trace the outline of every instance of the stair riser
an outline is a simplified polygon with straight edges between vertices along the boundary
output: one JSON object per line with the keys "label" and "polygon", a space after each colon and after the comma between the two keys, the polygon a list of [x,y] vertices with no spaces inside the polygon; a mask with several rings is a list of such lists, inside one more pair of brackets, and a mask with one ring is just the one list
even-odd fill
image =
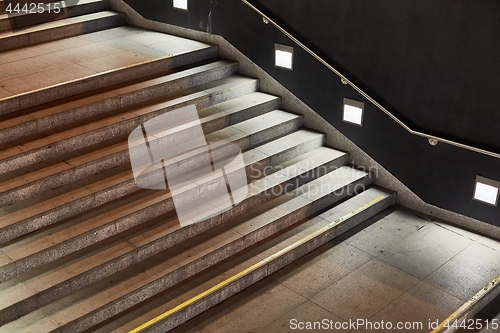
{"label": "stair riser", "polygon": [[107,17],[85,22],[76,23],[74,24],[61,27],[46,29],[25,34],[14,35],[7,38],[3,38],[0,44],[0,52],[2,52],[14,49],[26,47],[37,44],[75,36],[98,31],[115,27],[125,24],[125,19],[124,15],[117,15],[115,16]]}
{"label": "stair riser", "polygon": [[13,141],[28,136],[37,134],[82,120],[102,115],[111,111],[126,107],[130,107],[138,103],[164,96],[177,91],[185,89],[214,80],[221,79],[237,73],[239,68],[236,62],[225,66],[212,69],[186,77],[173,80],[142,89],[137,90],[112,97],[95,103],[87,104],[56,114],[26,122],[0,131],[0,143]]}
{"label": "stair riser", "polygon": [[20,95],[13,98],[7,98],[0,101],[0,115],[8,114],[17,111],[61,99],[66,98],[87,92],[108,87],[117,84],[125,82],[168,70],[168,69],[182,66],[216,57],[218,54],[218,47],[214,46],[212,47],[194,51],[189,53],[153,61],[146,63],[100,74],[85,79],[58,85]]}
{"label": "stair riser", "polygon": [[[204,256],[161,278],[126,296],[87,316],[79,319],[78,321],[61,328],[61,332],[81,332],[147,299],[200,272],[233,255],[238,253],[262,240],[266,239],[316,212],[320,209],[324,208],[341,200],[347,196],[348,189],[338,191],[343,194],[337,195],[333,194],[325,198],[320,205],[312,203],[265,226]],[[365,177],[359,184],[368,185],[371,181],[369,177]],[[140,256],[139,260],[143,260],[149,257],[149,252],[147,256]],[[305,249],[309,251],[300,254],[300,257],[313,250]],[[299,257],[294,257],[293,260],[297,259]]]}
{"label": "stair riser", "polygon": [[[228,220],[228,215],[224,218],[217,219],[215,223],[207,221],[204,226],[193,231],[188,231],[184,233],[182,229],[174,234],[166,236],[123,255],[110,262],[97,267],[78,276],[21,302],[0,312],[0,325],[14,320],[28,313],[68,295],[87,286],[157,254]],[[337,194],[333,193],[316,202],[312,202],[291,214],[287,215],[244,237],[177,270],[146,286],[129,297],[133,299],[146,299],[161,291],[166,289],[250,246],[284,229],[306,217],[311,215],[320,210],[345,198],[350,193],[349,189],[357,184],[368,187],[371,182],[370,177],[366,177],[354,184],[347,186]],[[123,304],[131,304],[130,300],[123,298],[111,306],[119,312],[124,310]],[[340,158],[323,165],[329,168],[335,168],[344,165],[345,159]],[[109,314],[110,309],[105,309],[105,313]]]}
{"label": "stair riser", "polygon": [[[10,17],[6,19],[0,20],[0,31],[12,30],[16,30],[21,28],[62,19],[82,15],[108,10],[109,8],[109,1],[98,1],[96,2],[80,4],[76,6],[61,9],[61,13],[57,14],[53,13],[40,13],[16,16]],[[0,6],[0,10],[4,10],[3,3]],[[45,1],[39,1],[36,3],[43,2]]]}
{"label": "stair riser", "polygon": [[178,312],[161,321],[157,324],[148,328],[140,332],[157,333],[163,333],[171,330],[192,318],[211,308],[239,292],[261,280],[287,265],[309,253],[358,225],[373,216],[394,204],[395,199],[393,195],[390,199],[382,201],[338,225],[334,228],[286,254],[277,258],[266,265],[237,280],[214,293],[207,296]]}
{"label": "stair riser", "polygon": [[[129,229],[168,212],[174,210],[173,202],[171,198],[150,206],[102,227],[98,230],[93,230],[82,236],[71,240],[61,245],[36,254],[3,267],[0,273],[0,282],[6,280],[40,266],[53,261],[110,237],[116,234]],[[297,187],[303,180],[303,176],[300,176],[288,181],[284,185],[286,189]],[[272,191],[267,191],[262,198],[258,199],[259,204],[263,200],[270,198],[275,197],[277,193],[281,194],[284,191],[277,189]],[[231,214],[230,211],[244,211],[248,209],[244,203],[251,200],[244,201],[234,209],[223,214]],[[296,123],[298,123],[297,127],[301,127],[301,117]],[[277,131],[274,127],[270,131]],[[256,199],[252,198],[252,205]],[[283,126],[289,126],[288,123]],[[196,166],[196,163],[191,164]]]}
{"label": "stair riser", "polygon": [[[0,244],[2,244],[52,224],[99,206],[140,190],[142,189],[138,187],[131,173],[130,179],[114,186],[95,193],[89,196],[81,198],[75,201],[33,217],[28,218],[10,226],[2,229],[0,235]],[[323,142],[323,138],[315,140],[312,140],[279,154],[274,155],[267,161],[263,161],[247,167],[247,176],[258,170],[263,170],[267,165],[275,166],[276,160],[284,160],[291,159],[298,156],[302,151],[309,151],[321,146]],[[140,179],[148,179],[143,183],[148,183],[155,184],[164,181],[164,177],[163,172],[151,172]],[[75,174],[70,173],[58,177],[60,179],[66,177],[72,180],[76,179]],[[117,158],[118,164],[122,164],[123,159]],[[346,158],[341,163],[342,166],[347,163]],[[273,107],[268,107],[269,112]]]}
{"label": "stair riser", "polygon": [[[125,149],[116,153],[104,157],[98,160],[72,168],[48,177],[28,183],[24,186],[18,187],[0,194],[0,207],[6,206],[18,201],[30,198],[38,195],[50,190],[110,169],[130,162],[129,150]],[[48,153],[55,155],[75,150],[79,143],[85,145],[91,143],[95,143],[103,141],[110,138],[109,135],[112,128],[109,127],[102,130],[91,133],[94,136],[82,136],[77,138],[75,146],[70,142],[67,141],[59,146],[55,144],[49,148],[37,151],[36,154],[29,155],[30,159],[24,159],[23,163],[33,164],[46,157]],[[111,134],[115,136],[128,134],[144,121],[142,117],[138,119],[132,119],[122,123],[120,126],[116,126]],[[289,122],[275,128],[280,130],[275,135],[268,130],[261,134],[261,137],[273,137],[299,128],[302,123],[301,118],[294,122]],[[251,137],[248,140],[242,139],[236,142],[243,149],[259,144],[258,137]],[[208,107],[210,102],[215,100],[208,96],[203,96],[189,102],[196,104],[200,108]],[[219,119],[212,122],[207,122],[207,126],[216,129],[223,128],[227,122],[223,119]],[[187,168],[191,166],[195,166],[197,161],[195,156],[190,159],[187,159],[183,165]],[[180,106],[176,105],[177,106],[155,112],[155,116]],[[183,169],[179,168],[179,172],[185,172],[189,169]],[[256,87],[251,85],[246,89],[253,89]]]}

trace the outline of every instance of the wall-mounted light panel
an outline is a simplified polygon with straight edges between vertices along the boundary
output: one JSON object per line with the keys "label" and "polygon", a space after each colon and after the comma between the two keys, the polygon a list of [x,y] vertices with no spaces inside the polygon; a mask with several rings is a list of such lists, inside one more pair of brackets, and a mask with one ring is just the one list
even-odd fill
{"label": "wall-mounted light panel", "polygon": [[344,98],[343,121],[349,123],[361,126],[363,125],[363,123],[364,103]]}
{"label": "wall-mounted light panel", "polygon": [[483,177],[477,175],[475,186],[473,198],[475,200],[490,204],[496,206],[498,202],[498,198],[500,189],[500,182]]}
{"label": "wall-mounted light panel", "polygon": [[176,8],[186,10],[188,10],[188,0],[173,0],[173,7]]}
{"label": "wall-mounted light panel", "polygon": [[293,47],[288,46],[279,44],[275,44],[275,66],[278,67],[285,68],[291,70],[293,70]]}

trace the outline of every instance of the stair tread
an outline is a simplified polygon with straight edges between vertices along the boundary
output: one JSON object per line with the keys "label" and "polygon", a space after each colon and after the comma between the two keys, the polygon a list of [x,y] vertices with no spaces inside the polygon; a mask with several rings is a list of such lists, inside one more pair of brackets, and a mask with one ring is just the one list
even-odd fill
{"label": "stair tread", "polygon": [[[162,255],[162,262],[138,274],[133,275],[119,284],[114,285],[105,291],[101,290],[103,284],[86,289],[87,294],[91,290],[94,294],[89,298],[83,299],[71,306],[62,301],[64,305],[56,304],[49,305],[44,312],[49,313],[54,310],[58,312],[50,315],[52,319],[62,325],[71,321],[82,315],[110,303],[110,298],[115,300],[149,284],[177,269],[225,246],[238,239],[246,239],[247,247],[255,242],[249,239],[248,235],[263,227],[312,203],[303,191],[297,191],[296,195],[282,198],[287,200],[277,200],[276,207],[266,207],[257,214],[255,212],[236,218],[240,221],[233,221],[234,227],[230,229],[214,232],[210,238],[204,237],[201,244],[197,241],[182,253],[175,253],[168,258],[168,254]],[[313,181],[317,187],[325,181],[338,187],[331,187],[328,192],[323,192],[324,196],[361,177],[365,177],[367,173],[351,169],[351,178],[345,178],[345,173],[336,170]],[[150,237],[157,231],[153,229],[146,235],[139,235],[127,242],[139,247],[138,239]],[[167,229],[169,225],[165,224],[157,229]],[[344,178],[344,184],[339,183],[339,178]],[[161,237],[162,233],[157,233],[157,237]],[[186,245],[182,244],[181,249]]]}
{"label": "stair tread", "polygon": [[[0,97],[0,101],[12,99],[19,95],[26,94],[57,85],[70,84],[80,80],[94,78],[100,75],[105,75],[134,66],[172,59],[188,52],[212,49],[211,45],[174,36],[129,26],[122,26],[78,36],[40,44],[20,50],[13,50],[0,53],[0,82],[3,90],[13,95]],[[29,54],[35,55],[28,58]],[[166,65],[164,70],[169,69]]]}
{"label": "stair tread", "polygon": [[[232,141],[254,133],[268,129],[280,123],[300,118],[300,116],[295,114],[279,110],[275,110],[265,114],[225,128],[219,131],[207,134],[205,137],[208,142],[214,142],[222,140]],[[245,146],[250,146],[250,143],[246,143]]]}
{"label": "stair tread", "polygon": [[[194,239],[174,252],[163,253],[162,257],[143,269],[140,274],[136,272],[122,277],[111,277],[98,286],[93,286],[72,297],[45,307],[41,311],[61,326],[93,311],[102,311],[104,307],[118,301],[124,297],[131,297],[139,290],[145,290],[153,283],[168,284],[156,292],[160,292],[176,282],[166,282],[170,273],[186,265],[191,265],[199,258],[203,258],[209,253],[215,254],[238,242],[244,242],[239,246],[248,247],[263,237],[258,235],[254,240],[250,240],[249,235],[256,236],[254,227],[242,232],[246,226],[251,227],[255,223],[264,222],[259,225],[260,229],[270,225],[281,218],[292,215],[311,202],[301,196],[292,196],[283,201],[269,202],[265,208],[234,221],[231,229],[212,230],[203,238]],[[340,218],[378,197],[387,200],[394,194],[383,189],[371,188],[357,196],[355,200],[342,203],[327,211],[328,214],[306,219],[297,224],[297,220],[290,223],[296,223],[292,228],[273,237],[271,235],[265,236],[266,240],[249,251],[240,252],[241,248],[230,250],[230,253],[239,253],[228,262],[217,266],[213,270],[201,272],[201,276],[175,286],[175,291],[171,290],[164,292],[162,297],[150,302],[139,304],[136,308],[146,307],[150,310],[144,314],[144,310],[126,317],[120,316],[100,329],[110,333],[112,327],[124,329],[124,324],[128,330],[140,325],[160,314],[179,305],[188,299],[198,295],[228,278],[277,253],[304,238],[331,224],[338,224]],[[182,276],[182,281],[192,275],[192,273],[187,276]],[[129,316],[135,319],[128,323]]]}

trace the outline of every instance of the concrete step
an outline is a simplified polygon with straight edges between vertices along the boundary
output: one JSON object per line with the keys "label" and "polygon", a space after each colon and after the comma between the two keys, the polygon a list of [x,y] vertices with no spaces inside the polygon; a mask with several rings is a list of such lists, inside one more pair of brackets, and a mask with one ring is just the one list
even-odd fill
{"label": "concrete step", "polygon": [[[254,93],[242,97],[233,99],[225,103],[217,104],[213,107],[200,110],[203,130],[214,140],[225,138],[246,147],[252,147],[266,139],[265,137],[258,138],[257,133],[278,137],[285,134],[289,130],[297,129],[302,121],[301,117],[278,111],[264,117],[264,113],[273,110],[279,100],[274,96],[258,93]],[[2,184],[2,189],[0,193],[0,205],[4,206],[12,204],[41,195],[51,190],[122,165],[130,162],[129,144],[126,137],[117,143],[97,150],[90,147],[86,152],[82,152],[75,157],[67,158],[62,157],[59,162],[38,170],[35,165],[33,171],[28,174],[24,174],[25,170],[21,170],[23,175],[13,178],[7,178]],[[208,104],[210,99],[215,102],[218,98],[211,98],[209,94],[202,96],[203,101],[198,104]],[[237,128],[244,125],[249,126],[259,126],[254,129],[250,128],[245,132]],[[242,142],[250,136],[254,138],[255,142]],[[268,134],[272,129],[284,131],[273,134]],[[263,123],[259,119],[270,121],[267,125]],[[194,156],[186,159],[186,163],[193,160]],[[263,118],[255,119],[251,117],[263,115]],[[237,125],[242,121],[246,122],[242,125]],[[231,124],[229,128],[223,127]],[[28,205],[33,206],[33,201]],[[216,133],[208,134],[215,131]]]}
{"label": "concrete step", "polygon": [[[151,75],[165,74],[168,70],[218,57],[218,47],[182,38],[130,26],[122,26],[74,37],[45,43],[23,49],[0,53],[0,84],[3,88],[0,92],[0,116],[19,111],[34,108],[31,112],[55,106],[51,105],[39,107],[43,104],[83,94],[87,96],[97,95],[118,85],[151,79]],[[87,17],[81,16],[75,19]]]}
{"label": "concrete step", "polygon": [[[109,177],[94,177],[95,181],[90,181],[82,187],[78,186],[62,193],[58,191],[56,196],[47,198],[38,203],[29,202],[24,208],[14,210],[12,213],[2,216],[0,220],[0,244],[3,244],[52,224],[56,223],[136,192],[140,190],[129,167],[123,172],[113,172]],[[269,169],[291,158],[321,146],[324,139],[323,134],[302,130],[265,144],[243,153],[244,161],[249,164],[247,171],[249,178],[256,179],[262,176],[262,168]],[[155,179],[155,175],[149,179]],[[59,203],[54,206],[54,202]]]}
{"label": "concrete step", "polygon": [[87,33],[119,26],[125,23],[125,18],[124,14],[108,11],[100,11],[102,12],[88,14],[40,24],[28,28],[13,32],[4,32],[0,33],[0,52],[29,46],[37,44]]}
{"label": "concrete step", "polygon": [[[15,240],[2,247],[2,251],[16,261],[0,266],[0,281],[4,281],[16,275],[60,258],[122,231],[130,228],[159,215],[174,209],[172,197],[170,191],[154,191],[149,195],[121,208],[81,223],[76,223],[78,219],[71,219],[63,224],[59,224]],[[302,117],[281,111],[274,111],[223,129],[207,135],[207,142],[216,142],[216,138],[234,142],[244,150],[294,131],[302,126]],[[201,178],[196,186],[182,188],[177,196],[185,205],[203,195],[208,195],[214,188],[212,179]],[[193,170],[191,165],[198,165],[206,154],[198,154],[192,155],[188,153],[178,157],[171,165],[173,169],[179,172],[184,172],[187,165],[189,171]],[[302,170],[295,170],[292,178],[297,177],[296,173],[308,174]],[[212,155],[218,154],[217,150],[212,148]],[[309,170],[310,166],[306,166],[304,170]],[[244,132],[238,128],[248,130]]]}
{"label": "concrete step", "polygon": [[0,0],[0,13],[4,13],[6,8],[5,5],[4,1],[2,0]]}
{"label": "concrete step", "polygon": [[91,118],[95,118],[119,109],[132,107],[141,103],[163,97],[178,91],[188,89],[198,85],[204,84],[212,80],[217,80],[238,73],[238,63],[226,60],[220,60],[206,64],[171,70],[171,73],[152,79],[136,83],[72,101],[21,116],[13,117],[0,123],[0,144],[6,143],[34,135],[39,135],[59,127],[65,126]]}
{"label": "concrete step", "polygon": [[158,294],[146,302],[141,303],[124,314],[117,315],[91,331],[97,333],[139,332],[143,333],[160,332],[168,332],[190,319],[229,298],[233,295],[268,276],[280,269],[361,223],[394,204],[395,200],[395,193],[379,188],[372,188],[334,207],[320,215],[309,219],[305,219],[297,225],[258,245],[242,255],[234,256],[222,263],[191,278],[181,285],[166,290]]}
{"label": "concrete step", "polygon": [[[0,16],[0,31],[13,30],[13,31],[27,27],[72,17],[108,10],[110,9],[109,0],[81,0],[69,3],[63,2],[55,2],[41,1],[29,3],[26,1],[21,1],[20,11],[14,11],[15,6],[11,6],[10,10]],[[28,3],[27,11],[22,11],[24,3]],[[0,9],[5,10],[3,0]],[[39,7],[38,4],[45,4]]]}
{"label": "concrete step", "polygon": [[[169,247],[168,251],[159,252],[140,263],[141,269],[126,270],[121,272],[72,294],[70,304],[69,299],[62,299],[30,314],[26,317],[34,318],[39,310],[48,316],[57,326],[48,327],[44,332],[58,331],[63,332],[81,332],[154,296],[193,275],[279,232],[321,209],[346,197],[357,185],[364,188],[369,185],[371,179],[366,173],[349,168],[342,167],[320,177],[285,195],[260,205],[260,210],[244,210],[248,213],[235,218],[196,237],[188,239],[181,239],[182,243],[175,247]],[[139,248],[157,239],[171,233],[165,226],[160,226],[156,229],[151,229],[147,233],[135,236],[128,241]],[[6,325],[1,329],[27,332],[35,327],[40,328],[40,321],[28,323],[25,316],[23,320],[23,330],[14,322]],[[256,190],[262,193],[263,187]],[[193,225],[198,229],[202,227]]]}
{"label": "concrete step", "polygon": [[187,104],[194,104],[199,109],[226,101],[230,99],[242,96],[247,93],[255,92],[258,88],[258,80],[240,76],[233,76],[184,90],[170,96],[167,101],[124,112],[117,115],[51,135],[0,152],[0,174],[3,174],[61,156],[70,152],[97,144],[116,137],[128,135],[140,124],[154,117]]}
{"label": "concrete step", "polygon": [[[125,238],[121,237],[118,241],[110,242],[105,246],[101,245],[94,251],[87,251],[83,257],[76,260],[72,259],[57,263],[57,267],[49,264],[49,268],[42,268],[20,276],[19,279],[30,285],[30,288],[38,290],[37,294],[26,295],[21,288],[12,288],[18,280],[6,282],[10,287],[0,291],[0,296],[7,300],[0,308],[0,324],[13,320],[38,308],[65,296],[77,290],[157,254],[185,239],[182,235],[177,221],[174,216],[161,218],[158,223],[150,225],[146,228],[141,226],[140,230],[126,237],[127,241],[138,247],[122,251],[129,246],[122,243]],[[317,175],[322,174],[341,166],[347,162],[347,155],[329,148],[321,147],[311,151],[303,156],[297,157],[285,163],[273,166],[283,169],[290,165],[299,166],[305,162],[318,166],[324,170],[317,169]],[[256,170],[263,161],[260,161],[246,165]],[[315,209],[319,209],[327,201],[316,200]],[[284,153],[275,155],[278,159],[283,159]],[[273,165],[267,164],[261,171]],[[322,195],[327,196],[326,190]],[[298,214],[293,218],[299,218]],[[251,155],[247,154],[246,159]]]}

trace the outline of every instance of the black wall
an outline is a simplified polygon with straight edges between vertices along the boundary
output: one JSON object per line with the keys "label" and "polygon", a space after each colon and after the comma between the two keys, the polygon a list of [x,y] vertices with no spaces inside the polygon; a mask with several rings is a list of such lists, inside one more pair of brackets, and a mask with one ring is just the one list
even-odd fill
{"label": "black wall", "polygon": [[257,4],[310,46],[322,53],[330,62],[345,70],[351,79],[369,91],[414,129],[490,149],[500,153],[500,137],[497,133],[500,125],[500,0],[471,1],[467,0],[348,0],[327,1],[321,0],[296,1],[284,0],[254,0]]}
{"label": "black wall", "polygon": [[[342,71],[352,81],[364,88],[387,108],[415,129],[500,152],[500,136],[496,135],[500,117],[496,109],[500,101],[500,31],[500,2],[494,1],[443,0],[385,1],[255,0],[253,3],[296,35],[300,40]],[[172,8],[172,1],[156,0],[125,0],[129,4],[146,18],[221,35],[286,87],[379,162],[424,200],[428,203],[500,226],[500,209],[471,200],[476,175],[500,180],[500,160],[441,143],[434,147],[429,145],[426,139],[411,135],[348,86],[344,86],[337,77],[272,26],[263,24],[261,18],[239,0],[190,0],[188,12]],[[341,122],[343,97],[365,102],[364,126],[358,127]],[[294,71],[289,71],[274,67],[274,42],[294,46]]]}

